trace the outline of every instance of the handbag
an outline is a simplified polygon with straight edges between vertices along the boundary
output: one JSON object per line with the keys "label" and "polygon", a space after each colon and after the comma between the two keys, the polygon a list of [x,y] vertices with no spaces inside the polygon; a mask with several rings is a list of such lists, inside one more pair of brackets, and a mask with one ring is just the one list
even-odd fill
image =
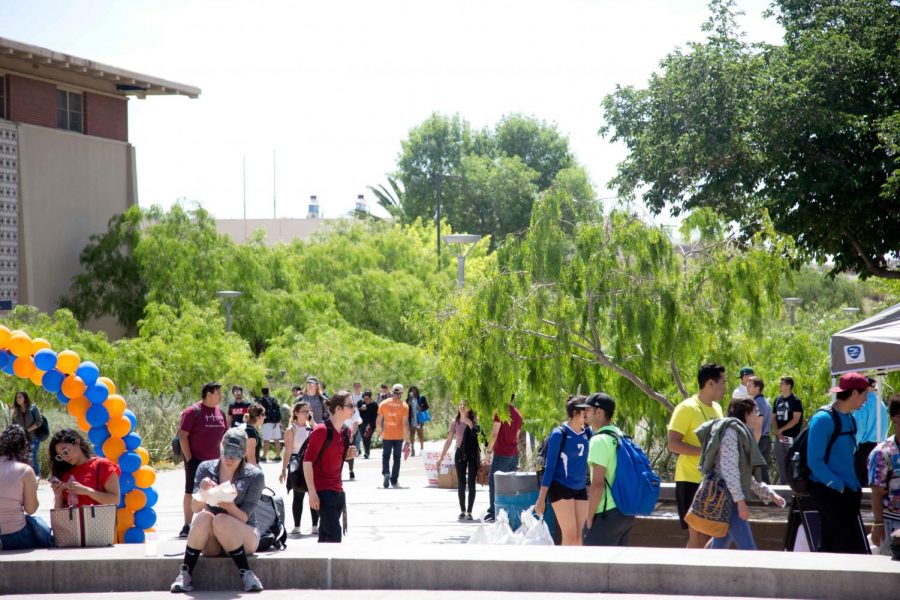
{"label": "handbag", "polygon": [[478,485],[485,486],[489,485],[489,477],[491,465],[488,463],[482,462],[479,466],[476,475],[476,481]]}
{"label": "handbag", "polygon": [[46,441],[50,433],[48,420],[45,415],[40,415],[36,405],[31,406],[33,420],[38,420],[34,417],[36,412],[42,419],[40,424],[33,432],[35,438],[40,442]]}
{"label": "handbag", "polygon": [[301,488],[299,489],[305,488],[305,478],[299,453],[295,453],[291,455],[289,465],[289,475],[287,485],[289,490]]}
{"label": "handbag", "polygon": [[690,527],[699,532],[715,538],[723,537],[728,533],[730,520],[734,509],[734,503],[723,478],[714,471],[704,476],[704,477],[695,495],[690,508],[685,516],[685,521]]}
{"label": "handbag", "polygon": [[431,421],[430,413],[428,409],[418,411],[417,416],[417,420],[419,424],[423,424],[427,423]]}
{"label": "handbag", "polygon": [[113,544],[116,531],[117,505],[109,504],[99,505],[80,506],[50,510],[50,520],[57,547],[94,547],[109,546]]}

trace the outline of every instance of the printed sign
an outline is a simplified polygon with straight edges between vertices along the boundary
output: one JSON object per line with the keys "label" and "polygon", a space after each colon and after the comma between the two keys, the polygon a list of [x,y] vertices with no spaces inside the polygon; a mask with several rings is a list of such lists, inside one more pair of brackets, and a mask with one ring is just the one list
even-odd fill
{"label": "printed sign", "polygon": [[863,345],[848,345],[844,347],[845,361],[848,364],[857,364],[865,362],[865,354]]}

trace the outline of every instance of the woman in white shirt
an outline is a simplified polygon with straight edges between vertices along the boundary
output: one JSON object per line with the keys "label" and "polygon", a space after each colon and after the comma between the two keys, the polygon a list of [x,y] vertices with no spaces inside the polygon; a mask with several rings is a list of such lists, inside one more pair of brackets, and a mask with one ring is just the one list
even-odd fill
{"label": "woman in white shirt", "polygon": [[[279,478],[280,483],[286,483],[289,493],[293,491],[292,511],[294,526],[290,535],[300,535],[300,525],[303,509],[303,501],[306,493],[293,486],[294,478],[303,478],[303,471],[297,455],[301,447],[308,437],[315,423],[312,418],[310,404],[306,401],[299,401],[293,406],[290,424],[284,434],[284,441],[285,449],[282,468]],[[318,535],[318,511],[311,509],[312,528],[311,535]]]}

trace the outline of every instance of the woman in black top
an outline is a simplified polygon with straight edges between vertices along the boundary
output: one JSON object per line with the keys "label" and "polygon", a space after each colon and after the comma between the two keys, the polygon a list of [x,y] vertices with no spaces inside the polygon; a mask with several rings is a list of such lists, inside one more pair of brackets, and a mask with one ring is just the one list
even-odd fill
{"label": "woman in black top", "polygon": [[246,461],[250,464],[258,466],[260,459],[262,444],[262,439],[259,432],[265,417],[265,409],[258,405],[254,405],[249,409],[245,415],[247,440]]}
{"label": "woman in black top", "polygon": [[39,451],[40,441],[36,434],[36,430],[43,424],[43,418],[37,406],[31,402],[28,392],[20,391],[15,394],[15,400],[12,409],[12,423],[20,425],[25,430],[31,453],[32,461],[31,465],[37,477],[40,478],[41,474],[39,456]]}
{"label": "woman in black top", "polygon": [[362,421],[360,428],[364,449],[364,458],[368,460],[370,453],[372,437],[375,430],[378,413],[378,404],[374,402],[371,390],[365,390],[362,395],[362,399],[356,403]]}

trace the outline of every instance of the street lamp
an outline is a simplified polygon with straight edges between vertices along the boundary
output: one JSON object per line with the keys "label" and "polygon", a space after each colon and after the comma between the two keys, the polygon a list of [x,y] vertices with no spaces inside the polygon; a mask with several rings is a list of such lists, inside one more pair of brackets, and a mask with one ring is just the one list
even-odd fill
{"label": "street lamp", "polygon": [[856,307],[844,307],[842,310],[847,317],[851,320],[860,312],[860,308]]}
{"label": "street lamp", "polygon": [[[474,246],[482,237],[481,235],[467,234],[453,234],[442,237],[445,243],[451,246],[455,255],[456,255],[458,264],[457,283],[458,288],[462,288],[464,283],[465,265],[466,258]],[[469,245],[468,250],[463,251],[465,245]]]}
{"label": "street lamp", "polygon": [[231,308],[233,300],[237,298],[241,295],[240,291],[222,290],[214,293],[219,298],[223,299],[226,307],[226,332],[231,332]]}
{"label": "street lamp", "polygon": [[790,312],[790,324],[792,327],[795,326],[795,314],[796,308],[802,303],[802,299],[798,297],[787,297],[782,300],[787,306]]}

